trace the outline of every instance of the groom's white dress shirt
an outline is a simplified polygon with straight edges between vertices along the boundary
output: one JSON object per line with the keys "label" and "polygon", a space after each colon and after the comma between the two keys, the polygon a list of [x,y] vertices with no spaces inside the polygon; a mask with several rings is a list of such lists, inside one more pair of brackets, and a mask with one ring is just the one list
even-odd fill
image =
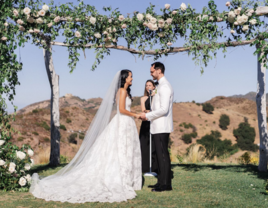
{"label": "groom's white dress shirt", "polygon": [[156,89],[156,93],[153,98],[152,105],[152,111],[146,114],[146,118],[151,122],[150,128],[150,132],[153,134],[164,133],[171,133],[173,130],[173,102],[174,92],[172,87],[168,81],[165,77],[163,77],[157,81],[159,84]]}

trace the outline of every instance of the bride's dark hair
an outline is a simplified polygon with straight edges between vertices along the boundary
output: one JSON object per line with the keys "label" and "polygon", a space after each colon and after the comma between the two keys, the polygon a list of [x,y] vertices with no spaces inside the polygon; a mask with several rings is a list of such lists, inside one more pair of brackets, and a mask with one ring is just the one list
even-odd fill
{"label": "bride's dark hair", "polygon": [[[120,88],[124,88],[125,82],[126,84],[126,79],[129,75],[129,71],[130,72],[132,73],[133,72],[127,69],[123,69],[125,70],[121,70],[121,72],[119,82]],[[128,95],[132,101],[132,96],[130,92],[131,91],[130,86],[128,86],[127,91]]]}

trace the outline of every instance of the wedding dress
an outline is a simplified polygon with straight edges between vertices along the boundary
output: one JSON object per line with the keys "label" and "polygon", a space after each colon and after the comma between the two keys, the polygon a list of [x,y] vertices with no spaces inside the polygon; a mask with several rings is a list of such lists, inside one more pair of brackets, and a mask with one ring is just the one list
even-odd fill
{"label": "wedding dress", "polygon": [[[40,180],[36,172],[32,177],[32,183],[30,191],[35,197],[47,200],[75,203],[94,202],[120,202],[135,198],[136,195],[135,190],[140,190],[142,186],[141,156],[139,138],[135,122],[133,118],[120,113],[118,107],[114,101],[115,95],[118,90],[118,85],[120,74],[117,73],[110,88],[97,113],[78,152],[72,161],[65,167],[57,173],[51,176],[46,177]],[[128,96],[126,99],[126,109],[130,111],[131,104],[131,100]]]}

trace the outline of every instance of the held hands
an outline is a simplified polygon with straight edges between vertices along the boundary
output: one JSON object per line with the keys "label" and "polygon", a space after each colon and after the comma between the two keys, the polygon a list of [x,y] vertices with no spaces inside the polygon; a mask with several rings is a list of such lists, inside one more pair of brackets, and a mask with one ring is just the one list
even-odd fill
{"label": "held hands", "polygon": [[144,121],[147,121],[146,114],[144,113],[139,113],[141,114],[136,114],[135,117],[136,118],[140,119]]}

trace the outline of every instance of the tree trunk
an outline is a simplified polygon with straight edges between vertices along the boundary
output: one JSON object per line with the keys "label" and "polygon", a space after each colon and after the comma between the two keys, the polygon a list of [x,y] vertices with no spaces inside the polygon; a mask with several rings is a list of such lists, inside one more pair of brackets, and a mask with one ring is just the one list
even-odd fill
{"label": "tree trunk", "polygon": [[58,166],[60,163],[60,123],[59,102],[59,76],[55,73],[52,56],[51,51],[51,45],[48,47],[50,50],[47,50],[43,49],[45,62],[46,69],[51,89],[51,144],[50,157],[50,161],[49,165],[54,166]]}
{"label": "tree trunk", "polygon": [[266,100],[265,85],[266,69],[264,66],[264,64],[259,62],[259,58],[265,54],[261,51],[258,55],[258,73],[257,75],[258,79],[258,86],[256,98],[257,109],[258,119],[258,123],[260,139],[260,145],[259,149],[260,153],[259,159],[259,163],[258,170],[262,172],[266,172],[267,170],[268,147],[267,123],[266,116],[267,118],[266,108]]}

